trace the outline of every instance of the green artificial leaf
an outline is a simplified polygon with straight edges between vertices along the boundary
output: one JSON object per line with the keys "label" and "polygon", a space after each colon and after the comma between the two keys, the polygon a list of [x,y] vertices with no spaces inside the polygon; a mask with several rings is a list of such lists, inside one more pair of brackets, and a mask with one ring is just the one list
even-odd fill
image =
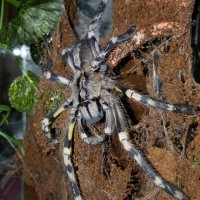
{"label": "green artificial leaf", "polygon": [[10,51],[8,45],[1,43],[0,44],[0,52],[1,50]]}
{"label": "green artificial leaf", "polygon": [[33,74],[33,73],[29,71],[28,73],[18,77],[14,80],[9,89],[9,94],[8,92],[10,102],[11,102],[12,107],[21,112],[31,113],[32,112],[34,107],[37,100],[37,88],[39,81],[38,77]]}
{"label": "green artificial leaf", "polygon": [[0,104],[0,125],[1,127],[4,123],[8,123],[7,119],[10,114],[11,110],[12,109],[8,106]]}
{"label": "green artificial leaf", "polygon": [[33,81],[36,86],[37,87],[39,83],[39,79],[38,76],[35,75],[32,71],[28,71],[27,75],[28,75],[29,78]]}
{"label": "green artificial leaf", "polygon": [[60,0],[24,0],[22,3],[17,15],[7,26],[0,31],[0,42],[6,44],[11,47],[16,45],[25,44],[30,45],[31,43],[35,43],[44,38],[44,36],[48,35],[52,29],[56,25],[59,20],[63,6],[63,2]]}
{"label": "green artificial leaf", "polygon": [[14,138],[0,131],[0,136],[4,137],[7,141],[16,146],[21,150],[23,156],[24,154],[25,156],[25,151],[22,144],[19,140],[17,140]]}

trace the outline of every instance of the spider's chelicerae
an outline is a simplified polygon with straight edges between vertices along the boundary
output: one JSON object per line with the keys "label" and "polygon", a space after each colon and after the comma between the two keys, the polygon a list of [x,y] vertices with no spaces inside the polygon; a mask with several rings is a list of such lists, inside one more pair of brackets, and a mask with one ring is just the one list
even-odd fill
{"label": "spider's chelicerae", "polygon": [[162,178],[156,171],[146,160],[133,144],[130,142],[125,121],[120,99],[116,94],[119,93],[126,95],[127,97],[144,105],[156,107],[163,110],[191,115],[195,114],[200,111],[199,107],[179,105],[173,105],[155,100],[134,90],[128,89],[109,77],[109,72],[108,68],[104,63],[108,54],[112,51],[117,44],[134,38],[134,37],[137,32],[137,28],[133,26],[124,34],[117,37],[114,37],[100,50],[98,38],[95,33],[96,29],[107,4],[107,0],[102,0],[97,9],[95,17],[90,23],[88,32],[84,39],[79,40],[69,47],[63,50],[62,55],[64,59],[70,67],[74,75],[72,80],[59,76],[47,69],[43,69],[43,73],[46,78],[65,85],[71,89],[71,96],[58,108],[42,120],[42,128],[45,133],[45,135],[49,140],[51,137],[50,130],[50,126],[57,116],[63,111],[68,108],[71,108],[68,127],[64,145],[63,156],[64,163],[70,182],[73,193],[74,199],[79,200],[82,198],[76,179],[74,170],[71,159],[72,149],[72,141],[75,124],[78,125],[80,136],[84,142],[92,145],[96,145],[103,142],[104,137],[91,135],[87,132],[88,126],[99,122],[103,119],[105,120],[104,136],[111,136],[115,130],[117,131],[119,139],[125,149],[132,159],[134,159],[155,184],[163,189],[177,199],[185,200],[188,199],[186,195],[176,187]]}

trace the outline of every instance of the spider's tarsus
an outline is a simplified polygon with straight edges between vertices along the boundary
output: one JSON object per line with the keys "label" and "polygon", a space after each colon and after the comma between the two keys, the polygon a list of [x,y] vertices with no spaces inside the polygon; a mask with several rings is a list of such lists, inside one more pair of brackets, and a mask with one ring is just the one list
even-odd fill
{"label": "spider's tarsus", "polygon": [[174,107],[174,112],[179,113],[183,113],[189,115],[194,115],[199,113],[200,111],[200,107],[198,107],[187,105],[178,104],[174,104],[175,108]]}
{"label": "spider's tarsus", "polygon": [[116,36],[117,41],[114,43],[120,43],[128,40],[132,38],[133,38],[133,37],[135,34],[137,30],[137,27],[136,26],[132,26],[132,27],[128,29],[128,31],[124,34],[117,37]]}
{"label": "spider's tarsus", "polygon": [[[75,175],[74,169],[70,158],[68,154],[64,154],[64,160],[65,168],[67,172],[70,182],[71,187],[72,189],[73,195],[75,200],[82,200],[82,198],[78,185],[76,180]],[[66,152],[66,150],[63,151]]]}

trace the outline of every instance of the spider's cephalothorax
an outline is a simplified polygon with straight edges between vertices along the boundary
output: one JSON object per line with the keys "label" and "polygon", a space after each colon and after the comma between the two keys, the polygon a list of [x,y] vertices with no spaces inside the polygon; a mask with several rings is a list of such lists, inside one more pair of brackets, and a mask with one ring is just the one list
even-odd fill
{"label": "spider's cephalothorax", "polygon": [[74,197],[77,200],[82,198],[75,176],[75,174],[71,160],[72,146],[72,138],[75,124],[78,125],[80,136],[84,142],[94,145],[102,142],[104,138],[98,135],[92,136],[87,132],[87,127],[91,124],[98,123],[101,119],[105,118],[104,132],[105,136],[111,136],[114,131],[118,132],[119,139],[125,149],[128,153],[140,166],[149,177],[153,180],[155,184],[163,189],[177,199],[185,200],[188,199],[184,193],[168,182],[164,180],[146,160],[133,144],[129,140],[120,101],[118,96],[116,96],[116,92],[123,94],[132,99],[142,104],[156,107],[168,111],[184,113],[190,115],[195,114],[200,111],[199,107],[179,105],[173,105],[151,99],[150,97],[141,94],[134,90],[127,89],[114,81],[109,77],[109,73],[107,67],[104,62],[107,56],[114,48],[117,44],[130,39],[134,40],[135,34],[138,31],[134,25],[124,34],[117,37],[113,37],[105,46],[101,51],[95,35],[95,30],[108,1],[106,0],[102,0],[96,12],[96,15],[89,26],[89,30],[85,38],[64,49],[62,53],[63,58],[69,65],[74,75],[71,81],[63,77],[59,76],[47,69],[43,69],[44,76],[49,79],[65,85],[71,89],[71,95],[62,105],[42,120],[42,127],[47,138],[51,138],[49,127],[58,115],[67,108],[71,108],[67,133],[65,140],[63,155],[64,163],[71,185]]}

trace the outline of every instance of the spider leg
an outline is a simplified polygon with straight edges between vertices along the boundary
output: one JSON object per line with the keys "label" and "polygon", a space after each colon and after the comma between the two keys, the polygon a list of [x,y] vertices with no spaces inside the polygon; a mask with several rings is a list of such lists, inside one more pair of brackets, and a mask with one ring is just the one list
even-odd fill
{"label": "spider leg", "polygon": [[89,38],[89,43],[94,56],[95,57],[97,57],[99,55],[100,51],[98,43],[95,37],[96,36],[92,36],[90,37]]}
{"label": "spider leg", "polygon": [[96,38],[95,35],[95,29],[97,28],[98,24],[99,23],[103,13],[106,7],[108,0],[102,0],[99,5],[96,11],[96,15],[95,16],[91,22],[89,28],[88,34],[88,38],[92,38],[92,37]]}
{"label": "spider leg", "polygon": [[65,138],[63,152],[64,163],[68,177],[69,179],[73,194],[75,200],[82,200],[82,199],[79,187],[76,179],[75,174],[74,168],[71,160],[72,150],[72,141],[73,137],[74,129],[76,122],[76,118],[75,114],[77,110],[77,108],[74,109],[76,110],[72,110],[72,112],[70,116],[70,120],[69,124]]}
{"label": "spider leg", "polygon": [[111,136],[114,130],[113,129],[113,120],[114,118],[113,113],[111,108],[107,108],[106,110],[105,108],[105,117],[106,115],[105,127],[104,131],[105,135]]}
{"label": "spider leg", "polygon": [[48,115],[41,121],[42,128],[43,132],[44,130],[45,136],[47,139],[51,139],[51,136],[49,127],[56,118],[69,106],[72,101],[71,99],[67,99],[64,103],[53,111]]}
{"label": "spider leg", "polygon": [[87,36],[88,37],[90,46],[93,53],[94,57],[97,57],[98,56],[100,52],[99,43],[99,39],[96,33],[96,29],[104,11],[106,7],[107,1],[108,0],[103,0],[105,1],[101,1],[98,8],[97,9],[96,14],[94,18],[91,22],[89,28],[89,30]]}
{"label": "spider leg", "polygon": [[94,71],[99,70],[99,68],[102,66],[98,66],[103,62],[104,62],[107,55],[115,48],[117,44],[121,43],[130,39],[135,35],[137,29],[136,26],[132,26],[125,34],[115,37],[114,37],[108,42],[100,53],[94,60],[91,65],[91,69]]}
{"label": "spider leg", "polygon": [[66,78],[65,78],[61,76],[56,75],[55,73],[49,70],[45,70],[47,69],[43,70],[43,74],[46,78],[52,80],[50,81],[54,81],[58,83],[70,86],[71,85],[71,81]]}
{"label": "spider leg", "polygon": [[79,117],[77,121],[78,121],[78,126],[81,139],[86,143],[89,144],[93,145],[97,145],[103,142],[103,138],[97,135],[98,136],[89,136],[86,132],[86,126],[84,120]]}
{"label": "spider leg", "polygon": [[103,157],[103,175],[107,178],[111,177],[110,176],[110,165],[109,160],[110,154],[109,156],[110,150],[111,136],[114,131],[113,124],[114,118],[112,110],[112,108],[108,107],[105,110],[105,126],[104,130],[105,136],[103,144],[103,153],[102,151]]}
{"label": "spider leg", "polygon": [[75,73],[76,73],[77,70],[81,70],[76,66],[75,65],[73,58],[72,52],[73,48],[73,46],[71,47],[67,47],[63,49],[62,53],[63,61],[64,59],[65,63],[68,63],[70,67],[74,74]]}
{"label": "spider leg", "polygon": [[140,166],[143,170],[153,181],[157,186],[162,188],[168,193],[175,197],[176,199],[183,200],[188,200],[187,196],[181,191],[173,185],[165,180],[161,178],[161,177],[156,171],[147,161],[131,142],[129,141],[128,134],[126,130],[126,127],[123,119],[122,112],[119,107],[119,106],[114,103],[113,106],[113,110],[116,123],[118,132],[119,139],[120,141],[123,145],[125,149],[129,154]]}
{"label": "spider leg", "polygon": [[183,113],[189,115],[194,115],[200,112],[200,107],[190,106],[191,105],[177,104],[170,104],[157,100],[155,100],[151,98],[146,95],[141,94],[138,92],[134,90],[121,88],[119,87],[115,87],[116,90],[121,93],[125,93],[127,97],[128,97],[133,100],[139,102],[144,105],[151,106],[164,110],[177,113]]}

